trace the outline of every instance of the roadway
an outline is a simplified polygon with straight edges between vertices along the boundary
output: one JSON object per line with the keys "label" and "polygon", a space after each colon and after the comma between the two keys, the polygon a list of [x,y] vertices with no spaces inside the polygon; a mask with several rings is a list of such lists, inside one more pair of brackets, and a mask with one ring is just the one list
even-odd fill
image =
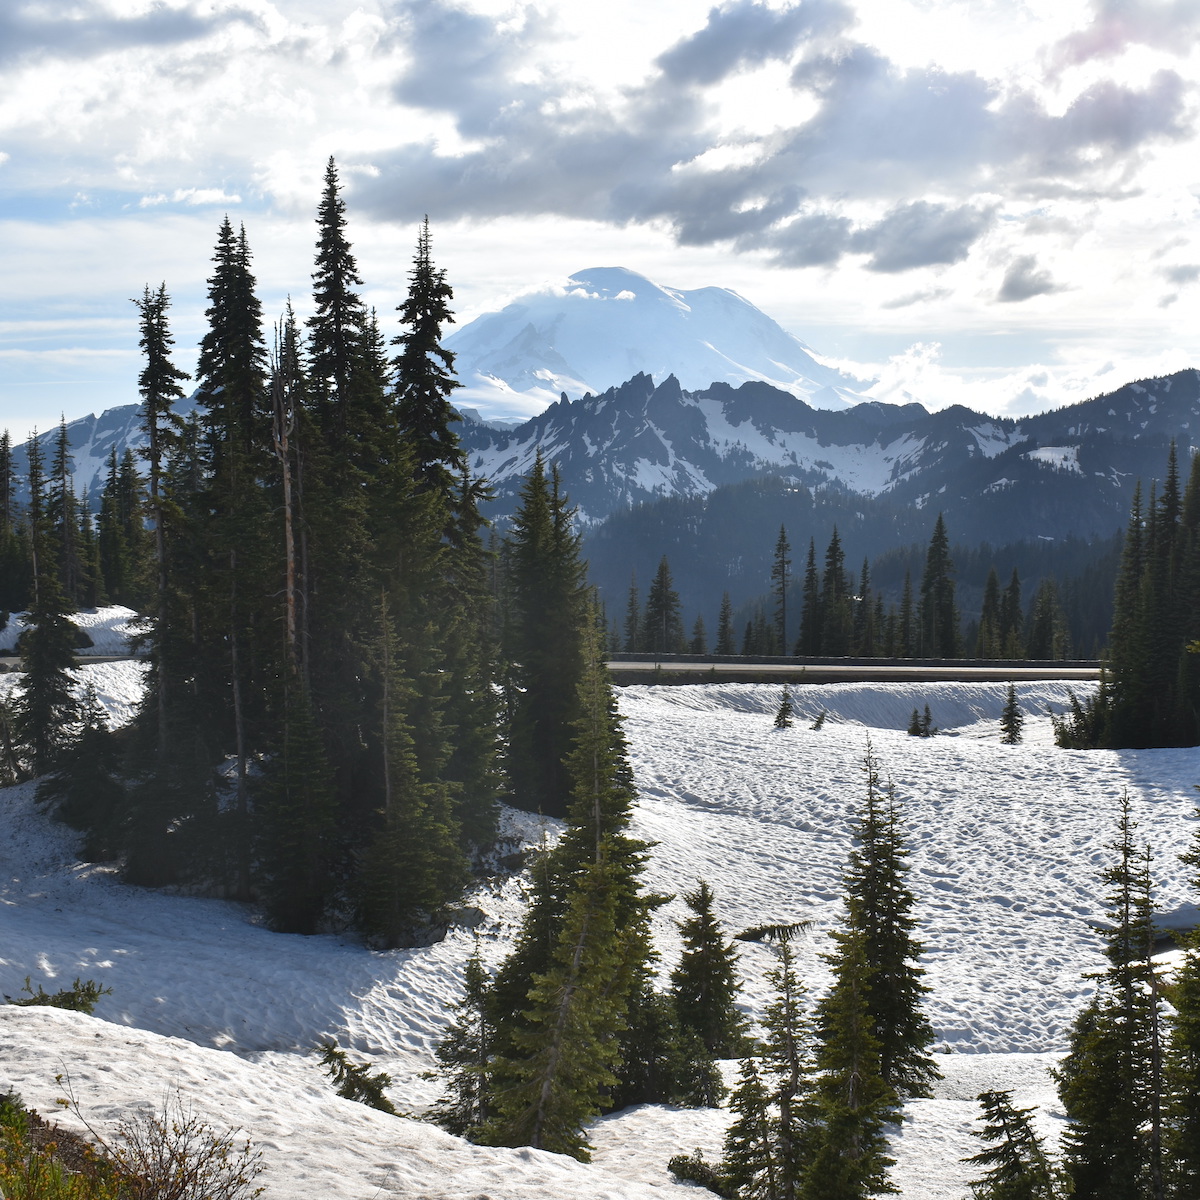
{"label": "roadway", "polygon": [[658,659],[621,656],[608,664],[616,683],[646,682],[656,678],[664,682],[785,681],[799,685],[844,682],[1023,682],[1043,680],[1098,681],[1101,669],[1099,662],[1056,662],[918,661],[911,662],[856,660],[709,659],[667,656]]}

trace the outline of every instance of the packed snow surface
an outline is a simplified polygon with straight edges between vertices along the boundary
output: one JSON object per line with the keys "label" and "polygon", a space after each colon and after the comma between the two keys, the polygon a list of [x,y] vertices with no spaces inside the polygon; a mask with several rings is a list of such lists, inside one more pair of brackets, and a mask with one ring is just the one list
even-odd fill
{"label": "packed snow surface", "polygon": [[[130,642],[137,631],[135,625],[138,615],[134,610],[118,605],[112,605],[78,611],[71,616],[73,621],[93,644],[77,649],[80,656],[98,656],[130,654]],[[15,649],[17,640],[27,627],[27,613],[12,613],[7,624],[0,632],[0,649],[11,652]]]}
{"label": "packed snow surface", "polygon": [[[1012,1086],[1019,1103],[1041,1105],[1040,1126],[1053,1135],[1060,1116],[1047,1070],[1064,1047],[1067,1027],[1089,987],[1082,977],[1101,962],[1093,923],[1103,919],[1101,871],[1110,861],[1117,800],[1127,790],[1142,837],[1154,848],[1160,910],[1177,912],[1194,902],[1177,859],[1193,836],[1197,750],[1063,752],[1053,746],[1047,708],[1062,709],[1069,685],[1050,682],[1017,686],[1027,721],[1024,744],[1002,746],[997,723],[1007,688],[1001,684],[824,685],[795,689],[800,716],[791,730],[772,728],[781,690],[776,685],[637,686],[619,693],[640,793],[635,832],[654,843],[647,884],[675,895],[707,878],[730,933],[761,923],[805,919],[814,925],[798,952],[811,993],[825,988],[827,932],[839,919],[850,822],[861,799],[867,741],[904,805],[932,1019],[945,1077],[931,1100],[911,1102],[893,1138],[894,1178],[912,1200],[958,1200],[972,1173],[957,1160],[979,1148],[970,1136],[980,1089]],[[336,1098],[308,1050],[324,1035],[393,1074],[396,1106],[417,1114],[437,1095],[437,1084],[423,1079],[476,937],[491,964],[503,957],[522,910],[520,880],[495,881],[468,898],[473,911],[437,946],[405,951],[371,952],[349,937],[272,935],[247,908],[226,902],[125,887],[107,866],[76,861],[73,837],[35,808],[32,784],[0,790],[0,991],[16,995],[27,975],[52,990],[80,974],[113,987],[93,1017],[0,1007],[0,1088],[10,1084],[45,1111],[63,1091],[53,1078],[67,1066],[81,1107],[104,1130],[137,1103],[156,1105],[171,1086],[215,1124],[242,1126],[265,1154],[267,1197],[542,1198],[648,1197],[677,1191],[664,1167],[669,1155],[699,1147],[716,1156],[729,1113],[648,1106],[605,1117],[593,1129],[594,1166],[534,1151],[473,1148],[425,1124],[390,1118]],[[140,687],[140,663],[105,663],[81,670],[120,719]],[[770,948],[740,943],[747,1011],[762,1014]],[[678,957],[678,898],[659,912],[656,933],[665,972]],[[509,810],[505,831],[530,842],[555,833],[554,823]],[[928,703],[940,734],[927,740],[905,736],[911,711]]]}

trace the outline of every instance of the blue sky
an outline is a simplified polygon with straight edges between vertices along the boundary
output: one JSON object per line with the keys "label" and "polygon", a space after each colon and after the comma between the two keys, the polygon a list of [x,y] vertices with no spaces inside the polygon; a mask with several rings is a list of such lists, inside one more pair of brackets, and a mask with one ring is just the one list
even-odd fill
{"label": "blue sky", "polygon": [[138,361],[132,296],[164,280],[173,298],[179,364],[191,370],[203,324],[205,278],[219,220],[245,222],[267,314],[279,313],[289,292],[305,312],[320,173],[332,153],[343,171],[353,238],[370,299],[387,322],[401,295],[418,219],[427,212],[464,321],[526,290],[592,266],[623,265],[673,287],[731,286],[829,358],[880,377],[879,394],[1016,414],[1087,397],[1137,377],[1200,364],[1200,4],[1195,0],[1066,0],[1053,6],[998,0],[734,0],[717,6],[685,0],[511,3],[489,0],[8,0],[0,17],[0,422],[17,434],[134,399]]}

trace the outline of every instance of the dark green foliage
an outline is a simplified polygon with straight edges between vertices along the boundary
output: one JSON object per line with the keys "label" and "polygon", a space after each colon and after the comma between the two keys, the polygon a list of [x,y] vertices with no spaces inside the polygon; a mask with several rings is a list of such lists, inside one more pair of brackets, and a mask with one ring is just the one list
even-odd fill
{"label": "dark green foliage", "polygon": [[1135,828],[1126,795],[1122,800],[1116,843],[1117,863],[1102,876],[1112,889],[1107,896],[1110,927],[1104,934],[1109,965],[1099,979],[1097,992],[1076,1017],[1070,1036],[1070,1050],[1056,1074],[1060,1099],[1071,1122],[1063,1137],[1065,1170],[1074,1196],[1096,1200],[1160,1200],[1163,1174],[1161,1101],[1163,1060],[1160,1042],[1161,1003],[1152,961],[1153,937],[1148,859],[1139,854],[1133,840]]}
{"label": "dark green foliage", "polygon": [[115,856],[117,823],[125,792],[121,769],[122,747],[109,727],[106,712],[98,701],[93,687],[88,683],[81,706],[79,729],[67,746],[59,752],[54,770],[38,783],[36,801],[49,807],[60,821],[86,834],[81,854],[89,860],[104,860]]}
{"label": "dark green foliage", "polygon": [[70,988],[61,989],[53,993],[47,993],[40,983],[35,993],[30,984],[30,977],[26,976],[22,990],[28,994],[27,998],[14,1000],[6,995],[5,1000],[11,1005],[31,1007],[48,1006],[86,1014],[92,1014],[103,995],[112,995],[112,988],[106,987],[92,980],[81,981],[77,976]]}
{"label": "dark green foliage", "polygon": [[872,973],[866,955],[866,936],[850,921],[844,930],[834,934],[838,949],[829,957],[834,973],[834,985],[818,1006],[817,1088],[821,1123],[808,1171],[805,1200],[859,1200],[863,1197],[897,1192],[888,1179],[888,1168],[894,1163],[887,1153],[885,1126],[899,1117],[896,1093],[880,1074],[882,1043],[875,1035],[870,1009]]}
{"label": "dark green foliage", "polygon": [[423,484],[449,498],[467,464],[452,425],[460,419],[448,399],[459,385],[453,374],[454,355],[441,344],[443,326],[454,321],[448,303],[454,297],[443,270],[435,268],[430,257],[430,228],[426,217],[419,232],[407,297],[398,309],[405,332],[392,340],[403,348],[395,361],[396,375],[395,399],[401,433],[411,446]]}
{"label": "dark green foliage", "polygon": [[606,1107],[616,1110],[633,1105],[653,1103],[690,1107],[718,1107],[726,1092],[720,1071],[711,1053],[694,1031],[681,1026],[672,996],[652,990],[647,974],[630,991],[623,1027],[620,1033],[620,1064],[617,1084],[610,1093]]}
{"label": "dark green foliage", "polygon": [[548,479],[540,452],[522,491],[522,504],[513,520],[507,579],[510,591],[509,651],[517,690],[512,694],[508,767],[516,806],[561,817],[567,811],[570,783],[564,763],[571,746],[573,726],[579,712],[578,686],[582,673],[582,628],[584,624],[584,572],[570,510],[553,471]]}
{"label": "dark green foliage", "polygon": [[731,1194],[747,1200],[778,1200],[783,1194],[780,1189],[776,1119],[772,1113],[770,1092],[753,1057],[747,1057],[740,1063],[738,1083],[732,1093],[729,1106],[735,1117],[726,1132],[720,1171],[723,1188]]}
{"label": "dark green foliage", "polygon": [[780,703],[775,714],[774,725],[775,729],[786,729],[792,727],[795,710],[789,685],[785,683]]}
{"label": "dark green foliage", "polygon": [[1015,685],[1009,684],[1007,691],[1005,704],[1000,718],[1001,738],[1002,743],[1010,745],[1018,744],[1022,739],[1022,731],[1025,718],[1017,699]]}
{"label": "dark green foliage", "polygon": [[928,703],[920,713],[915,707],[912,712],[907,732],[909,736],[922,737],[932,737],[939,731],[932,723],[931,712]]}
{"label": "dark green foliage", "polygon": [[942,514],[939,513],[927,552],[921,581],[918,615],[921,655],[932,658],[951,658],[957,653],[958,631],[958,616],[955,603],[954,567],[950,557],[949,540]]}
{"label": "dark green foliage", "polygon": [[732,605],[729,594],[725,592],[722,598],[718,619],[717,639],[714,648],[714,654],[719,655],[732,655],[736,653],[734,642],[732,615]]}
{"label": "dark green foliage", "polygon": [[706,1161],[701,1150],[698,1147],[692,1155],[675,1155],[668,1161],[667,1169],[678,1180],[696,1184],[728,1200],[733,1200],[734,1195],[722,1176],[720,1166]]}
{"label": "dark green foliage", "polygon": [[256,819],[256,859],[257,885],[272,926],[280,931],[307,934],[316,933],[332,889],[337,848],[333,779],[320,735],[303,682],[292,673],[286,676],[277,744],[265,758],[252,790]]}
{"label": "dark green foliage", "polygon": [[386,1072],[371,1073],[372,1063],[351,1063],[345,1051],[341,1050],[334,1039],[323,1039],[318,1043],[319,1059],[337,1087],[337,1094],[342,1097],[368,1106],[392,1115],[400,1115],[385,1093],[393,1080]]}
{"label": "dark green foliage", "polygon": [[822,709],[810,725],[811,731],[820,731],[823,727],[828,715],[827,710]]}
{"label": "dark green foliage", "polygon": [[775,546],[771,573],[777,640],[779,648],[785,653],[788,643],[787,598],[791,563],[790,552],[791,548],[787,538],[785,527],[781,524]]}
{"label": "dark green foliage", "polygon": [[685,647],[679,597],[674,588],[667,558],[663,555],[648,592],[642,626],[642,634],[645,651],[653,655],[684,652]]}
{"label": "dark green foliage", "polygon": [[1010,1091],[991,1091],[981,1093],[978,1098],[982,1111],[983,1129],[972,1131],[975,1136],[991,1144],[963,1161],[988,1169],[971,1185],[975,1200],[1054,1200],[1058,1193],[1055,1183],[1055,1173],[1042,1144],[1029,1121],[1034,1109],[1015,1108]]}
{"label": "dark green foliage", "polygon": [[449,1094],[440,1097],[431,1110],[431,1117],[448,1132],[465,1137],[474,1137],[491,1116],[489,1069],[492,1056],[493,1031],[488,1016],[486,1001],[489,977],[476,948],[465,967],[463,996],[453,1007],[454,1018],[434,1051],[439,1069],[425,1078],[442,1078]]}
{"label": "dark green foliage", "polygon": [[671,993],[681,1026],[697,1035],[707,1051],[717,1058],[733,1058],[742,1051],[747,1031],[747,1022],[735,1005],[742,988],[737,976],[737,954],[714,913],[715,898],[706,881],[700,880],[696,889],[682,895],[692,914],[680,926],[683,948],[679,963],[671,974]]}
{"label": "dark green foliage", "polygon": [[642,647],[642,625],[641,604],[635,572],[631,576],[624,621],[622,649],[627,653],[639,653]]}

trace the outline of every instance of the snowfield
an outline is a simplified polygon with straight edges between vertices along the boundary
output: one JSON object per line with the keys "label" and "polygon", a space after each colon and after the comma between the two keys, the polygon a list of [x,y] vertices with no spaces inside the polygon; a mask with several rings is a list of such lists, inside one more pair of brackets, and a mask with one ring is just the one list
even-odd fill
{"label": "snowfield", "polygon": [[[764,922],[809,920],[813,931],[798,946],[801,969],[813,994],[825,987],[827,931],[838,921],[850,817],[861,798],[867,739],[905,808],[932,1018],[945,1077],[932,1100],[911,1102],[893,1139],[894,1177],[910,1200],[959,1200],[972,1173],[957,1160],[979,1148],[970,1135],[980,1089],[1011,1086],[1019,1104],[1041,1104],[1040,1127],[1053,1136],[1061,1119],[1048,1071],[1065,1045],[1066,1029],[1089,988],[1082,976],[1102,962],[1091,923],[1103,919],[1099,872],[1109,861],[1117,798],[1128,789],[1141,837],[1154,847],[1159,909],[1174,912],[1194,902],[1178,857],[1194,837],[1198,750],[1075,752],[1054,748],[1046,706],[1062,709],[1069,685],[1047,681],[1017,687],[1028,721],[1023,745],[1000,745],[998,723],[1006,688],[997,684],[825,685],[794,689],[801,716],[790,731],[772,728],[781,689],[774,685],[636,686],[619,692],[640,793],[635,832],[654,843],[647,884],[676,894],[707,878],[729,933]],[[397,1120],[337,1098],[308,1050],[327,1034],[393,1074],[396,1107],[417,1114],[437,1095],[437,1084],[422,1080],[476,938],[491,963],[502,958],[522,911],[520,880],[500,881],[470,896],[463,922],[438,946],[376,953],[347,938],[276,936],[238,904],[124,887],[107,866],[77,862],[70,833],[44,818],[26,785],[0,791],[0,991],[16,996],[26,975],[52,990],[81,974],[113,987],[92,1018],[43,1009],[0,1008],[0,1080],[45,1112],[64,1091],[54,1077],[67,1068],[80,1106],[98,1128],[110,1129],[133,1104],[157,1105],[171,1087],[216,1125],[241,1125],[265,1155],[267,1197],[506,1199],[646,1197],[680,1194],[664,1168],[669,1156],[698,1147],[716,1156],[729,1114],[648,1106],[605,1117],[595,1124],[591,1167],[539,1151],[475,1148],[415,1120]],[[118,721],[126,717],[140,687],[142,664],[119,662],[81,668]],[[762,1012],[771,950],[746,942],[741,951],[747,1012]],[[677,898],[659,913],[656,932],[664,973],[675,963],[684,906]],[[925,740],[905,735],[911,710],[928,704],[941,735]],[[506,831],[534,842],[554,824],[509,811]],[[819,732],[808,727],[821,710],[828,714]],[[0,675],[0,694],[16,681]]]}

